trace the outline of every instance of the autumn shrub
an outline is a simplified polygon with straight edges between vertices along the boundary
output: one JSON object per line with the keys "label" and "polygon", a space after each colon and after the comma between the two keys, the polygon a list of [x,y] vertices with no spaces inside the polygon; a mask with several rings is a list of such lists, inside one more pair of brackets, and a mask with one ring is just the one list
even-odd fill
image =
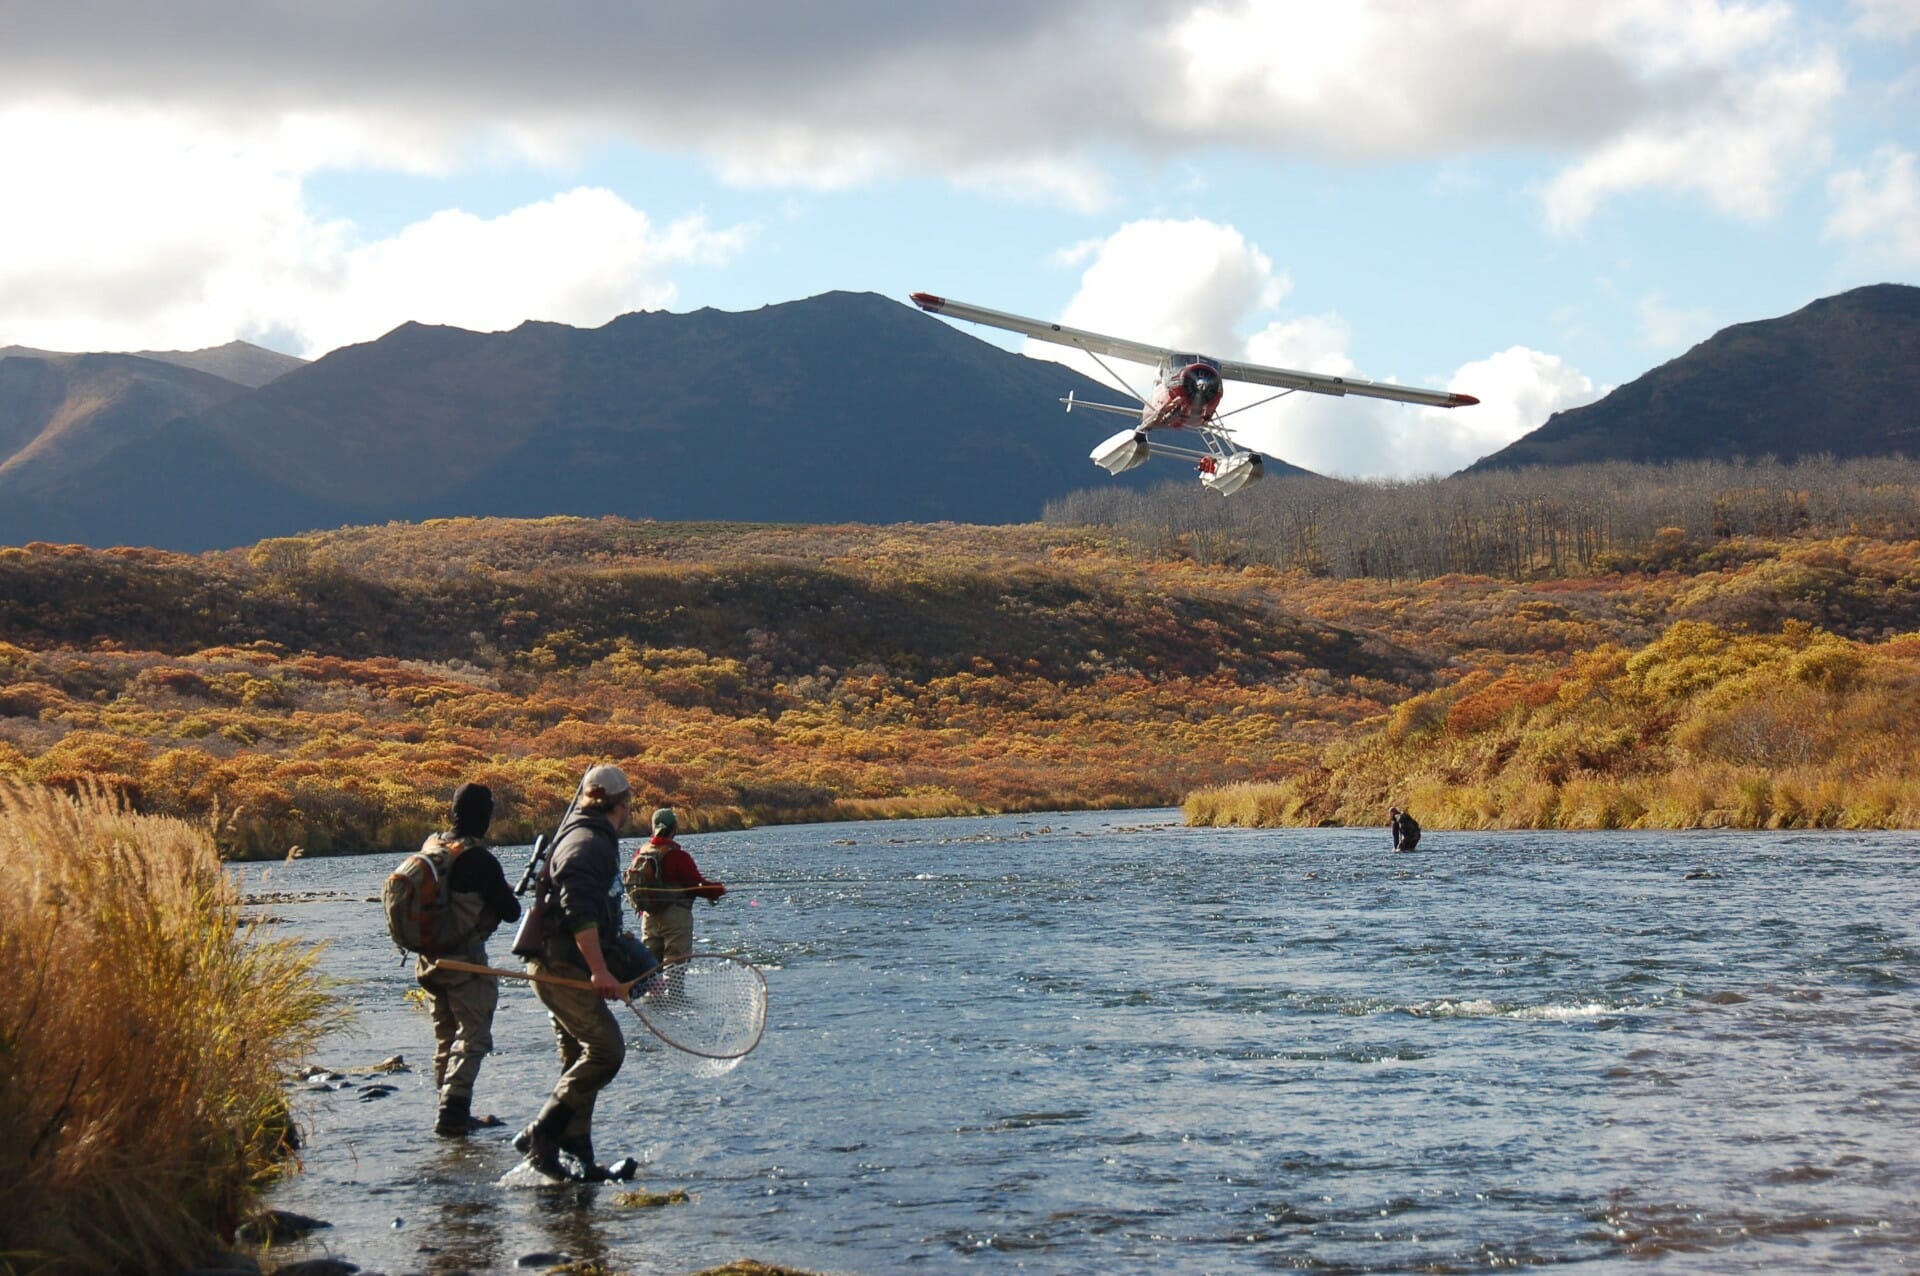
{"label": "autumn shrub", "polygon": [[339,1017],[314,969],[315,950],[265,936],[241,920],[238,894],[205,830],[174,819],[137,815],[100,789],[71,794],[0,781],[0,1110],[0,1263],[20,1272],[160,1272],[198,1266],[228,1238],[288,1152],[291,1127],[283,1086],[292,1066]]}
{"label": "autumn shrub", "polygon": [[1594,653],[1558,668],[1470,673],[1452,686],[1410,698],[1370,731],[1330,746],[1316,772],[1313,800],[1284,806],[1234,786],[1189,795],[1185,808],[1193,822],[1244,823],[1261,808],[1277,823],[1316,823],[1329,812],[1342,823],[1371,824],[1389,799],[1418,811],[1427,827],[1750,828],[1909,827],[1920,802],[1920,646],[1903,636],[1875,646],[1792,622],[1769,634],[1731,631],[1697,621],[1681,621],[1636,650]]}
{"label": "autumn shrub", "polygon": [[[551,828],[586,765],[618,762],[648,801],[711,813],[712,827],[858,815],[1159,805],[1220,786],[1251,786],[1218,809],[1236,822],[1373,823],[1389,801],[1418,802],[1425,818],[1476,828],[1593,819],[1734,821],[1739,776],[1808,767],[1808,786],[1770,801],[1766,819],[1900,819],[1920,708],[1920,545],[1853,538],[1767,540],[1663,515],[1635,535],[1661,557],[1628,574],[1514,578],[1457,571],[1410,581],[1324,578],[1265,565],[1222,567],[1109,530],[1067,527],[677,525],[591,519],[459,519],[347,529],[201,557],[48,546],[0,557],[0,771],[70,789],[107,784],[146,811],[212,821],[223,853],[243,857],[391,849],[418,842],[460,780],[484,778],[502,798],[495,832],[522,841]],[[1626,797],[1567,805],[1561,787],[1604,779]],[[1819,785],[1834,778],[1877,794],[1836,804]]]}

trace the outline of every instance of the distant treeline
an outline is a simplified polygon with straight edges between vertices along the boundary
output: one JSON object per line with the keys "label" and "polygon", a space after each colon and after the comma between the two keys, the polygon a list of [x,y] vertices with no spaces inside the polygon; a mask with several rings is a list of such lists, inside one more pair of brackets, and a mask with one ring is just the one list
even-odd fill
{"label": "distant treeline", "polygon": [[1613,463],[1520,470],[1413,480],[1350,482],[1303,475],[1272,479],[1224,500],[1189,483],[1171,483],[1145,493],[1116,488],[1087,490],[1047,504],[1044,517],[1049,524],[1112,526],[1149,551],[1185,553],[1204,565],[1262,564],[1342,579],[1424,580],[1459,572],[1522,579],[1659,567],[1663,557],[1729,537],[1867,536],[1897,540],[1920,537],[1920,461],[1895,458],[1654,464]]}

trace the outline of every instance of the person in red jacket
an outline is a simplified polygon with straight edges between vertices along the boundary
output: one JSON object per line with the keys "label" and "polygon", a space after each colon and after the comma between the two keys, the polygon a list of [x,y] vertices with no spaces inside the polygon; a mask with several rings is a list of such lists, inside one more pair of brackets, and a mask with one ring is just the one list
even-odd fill
{"label": "person in red jacket", "polygon": [[661,962],[691,956],[693,937],[692,904],[695,897],[715,902],[727,891],[724,884],[704,878],[691,855],[674,840],[678,818],[672,808],[660,808],[651,815],[652,838],[637,851],[623,876],[629,900],[642,917],[642,940]]}

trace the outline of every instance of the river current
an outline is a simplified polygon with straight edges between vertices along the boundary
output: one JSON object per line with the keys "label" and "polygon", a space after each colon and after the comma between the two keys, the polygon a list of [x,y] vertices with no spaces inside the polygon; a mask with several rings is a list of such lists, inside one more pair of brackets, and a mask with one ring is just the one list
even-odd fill
{"label": "river current", "polygon": [[[599,1102],[599,1156],[640,1158],[638,1182],[597,1187],[513,1187],[511,1133],[534,1114],[558,1070],[550,1030],[528,986],[507,980],[474,1107],[506,1123],[461,1142],[434,1138],[430,1024],[374,901],[394,856],[307,860],[240,871],[280,934],[328,942],[321,966],[357,1009],[357,1030],[328,1039],[318,1058],[338,1075],[297,1094],[303,1165],[269,1203],[331,1222],[295,1253],[333,1253],[383,1273],[516,1270],[571,1259],[636,1273],[683,1273],[747,1257],[830,1273],[1458,1272],[1536,1265],[1661,1272],[1904,1270],[1920,1266],[1920,862],[1911,834],[1428,833],[1417,853],[1393,854],[1385,830],[1207,830],[1159,810],[789,827],[683,838],[707,874],[731,883],[725,900],[696,910],[699,949],[744,954],[766,970],[771,1006],[763,1045],[726,1076],[703,1076],[629,1019],[628,1064]],[[357,1071],[398,1053],[413,1070],[384,1076]],[[635,1188],[686,1198],[651,1206],[622,1195]],[[512,880],[526,851],[500,852]]]}

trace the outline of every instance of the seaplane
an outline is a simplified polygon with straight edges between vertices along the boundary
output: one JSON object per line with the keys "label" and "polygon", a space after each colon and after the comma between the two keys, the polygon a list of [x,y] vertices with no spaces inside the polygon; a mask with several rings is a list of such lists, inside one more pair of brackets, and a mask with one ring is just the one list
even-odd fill
{"label": "seaplane", "polygon": [[[1298,391],[1341,396],[1353,395],[1444,408],[1470,406],[1480,402],[1474,396],[1225,360],[1086,331],[923,293],[912,293],[911,300],[922,310],[940,316],[994,327],[1086,351],[1138,406],[1110,404],[1077,399],[1071,391],[1063,401],[1070,413],[1076,408],[1133,417],[1136,423],[1101,442],[1089,455],[1096,465],[1115,476],[1133,469],[1155,455],[1194,461],[1203,486],[1229,496],[1264,476],[1265,458],[1237,442],[1225,419]],[[1227,380],[1275,388],[1279,392],[1223,414],[1219,411]],[[1156,380],[1146,396],[1139,395],[1107,364],[1107,358],[1157,367]],[[1195,447],[1151,437],[1154,431],[1185,431],[1200,442]]]}

